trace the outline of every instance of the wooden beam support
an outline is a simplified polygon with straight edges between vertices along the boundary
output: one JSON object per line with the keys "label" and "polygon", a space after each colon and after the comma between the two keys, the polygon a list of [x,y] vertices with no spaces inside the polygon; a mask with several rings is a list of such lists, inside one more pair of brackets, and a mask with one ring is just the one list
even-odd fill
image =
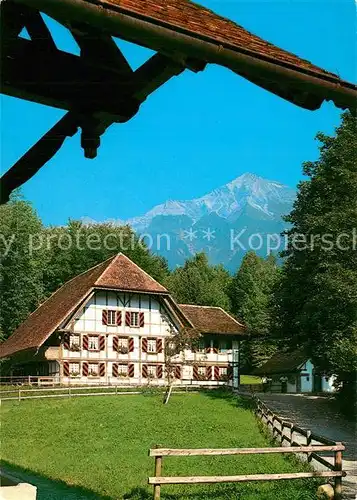
{"label": "wooden beam support", "polygon": [[78,118],[71,113],[68,113],[55,125],[8,170],[0,179],[0,203],[2,204],[8,201],[12,191],[28,180],[46,163],[56,154],[63,144],[66,138],[74,135],[78,129]]}
{"label": "wooden beam support", "polygon": [[131,97],[133,86],[131,79],[125,79],[113,69],[98,67],[88,64],[79,57],[56,49],[56,52],[44,52],[38,49],[33,41],[17,39],[2,56],[2,93],[67,110],[75,110],[81,112],[101,112],[109,114],[114,122],[125,122],[137,113],[139,106],[138,100]]}

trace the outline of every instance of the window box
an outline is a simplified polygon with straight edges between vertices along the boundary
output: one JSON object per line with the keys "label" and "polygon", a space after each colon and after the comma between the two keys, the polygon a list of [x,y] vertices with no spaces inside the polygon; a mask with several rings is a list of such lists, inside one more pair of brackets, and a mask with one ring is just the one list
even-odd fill
{"label": "window box", "polygon": [[79,376],[81,374],[78,372],[72,372],[71,374],[70,372],[70,377],[73,377],[74,378]]}
{"label": "window box", "polygon": [[81,348],[79,344],[73,344],[71,345],[69,350],[73,352],[78,352],[82,349]]}

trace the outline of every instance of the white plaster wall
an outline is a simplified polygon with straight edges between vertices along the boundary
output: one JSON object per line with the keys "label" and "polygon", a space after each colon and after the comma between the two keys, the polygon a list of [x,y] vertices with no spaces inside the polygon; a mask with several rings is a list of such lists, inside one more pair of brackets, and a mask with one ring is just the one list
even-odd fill
{"label": "white plaster wall", "polygon": [[312,392],[313,386],[313,365],[311,361],[312,360],[308,360],[303,367],[301,371],[301,391],[302,393],[307,392]]}

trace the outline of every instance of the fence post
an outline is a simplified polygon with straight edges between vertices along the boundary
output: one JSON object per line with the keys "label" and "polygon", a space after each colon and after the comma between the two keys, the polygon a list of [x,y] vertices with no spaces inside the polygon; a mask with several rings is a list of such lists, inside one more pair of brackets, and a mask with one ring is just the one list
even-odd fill
{"label": "fence post", "polygon": [[[306,445],[309,446],[311,445],[311,440],[312,442],[311,435],[312,434],[311,430],[307,430],[306,439]],[[311,462],[312,458],[312,454],[311,453],[307,453],[307,461],[310,462]]]}
{"label": "fence post", "polygon": [[[155,471],[154,473],[155,477],[161,477],[162,465],[162,456],[156,456],[155,459]],[[154,485],[154,500],[160,500],[161,496],[161,485]],[[159,448],[158,444],[155,448]]]}
{"label": "fence post", "polygon": [[[342,477],[335,477],[334,486],[334,496],[335,500],[341,500],[342,498]],[[335,451],[334,456],[334,470],[339,472],[342,471],[342,451]],[[342,445],[342,443],[340,442],[336,442],[336,445]]]}
{"label": "fence post", "polygon": [[21,400],[21,391],[19,387],[18,394],[18,402],[22,401]]}

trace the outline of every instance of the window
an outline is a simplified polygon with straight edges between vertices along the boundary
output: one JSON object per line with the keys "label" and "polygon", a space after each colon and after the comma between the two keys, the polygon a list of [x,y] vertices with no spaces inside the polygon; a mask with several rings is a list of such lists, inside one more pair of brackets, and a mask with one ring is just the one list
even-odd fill
{"label": "window", "polygon": [[147,352],[156,353],[157,351],[157,343],[156,339],[148,339],[147,346]]}
{"label": "window", "polygon": [[124,364],[119,364],[118,367],[118,374],[121,375],[128,375],[128,365]]}
{"label": "window", "polygon": [[69,366],[69,371],[71,375],[79,375],[80,371],[80,367],[79,363],[70,363]]}
{"label": "window", "polygon": [[107,313],[107,325],[110,326],[116,326],[116,311],[114,310],[108,310]]}
{"label": "window", "polygon": [[219,367],[219,376],[226,376],[228,374],[227,367]]}
{"label": "window", "polygon": [[131,312],[130,315],[130,326],[134,327],[138,327],[139,325],[139,313],[137,312]]}
{"label": "window", "polygon": [[69,342],[70,348],[79,347],[80,339],[79,335],[70,335]]}
{"label": "window", "polygon": [[219,352],[222,353],[226,353],[230,348],[228,341],[220,341],[219,346]]}
{"label": "window", "polygon": [[89,370],[88,372],[90,376],[98,376],[98,364],[96,363],[89,363]]}
{"label": "window", "polygon": [[88,350],[99,350],[99,341],[98,336],[89,336],[88,339]]}
{"label": "window", "polygon": [[206,367],[202,366],[199,366],[198,369],[198,374],[202,376],[205,376],[206,374]]}
{"label": "window", "polygon": [[154,365],[148,365],[148,375],[151,377],[156,377],[156,366]]}

